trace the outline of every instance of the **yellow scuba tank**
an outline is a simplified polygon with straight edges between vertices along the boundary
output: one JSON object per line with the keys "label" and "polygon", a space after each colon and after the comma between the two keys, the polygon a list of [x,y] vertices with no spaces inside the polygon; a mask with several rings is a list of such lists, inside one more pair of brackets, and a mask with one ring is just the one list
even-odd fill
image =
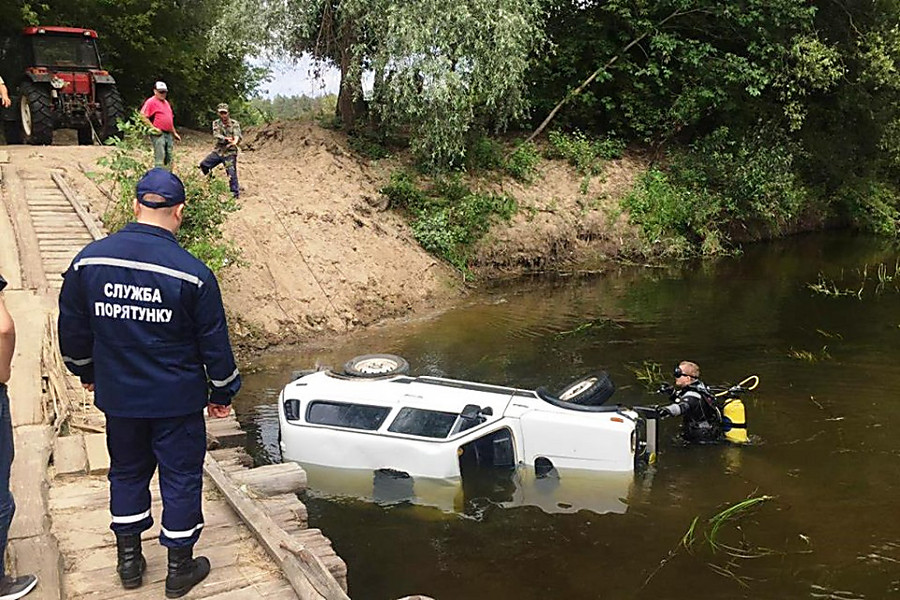
{"label": "yellow scuba tank", "polygon": [[745,407],[741,399],[736,398],[726,400],[722,409],[724,434],[727,441],[737,444],[743,444],[748,442],[748,433],[746,419]]}

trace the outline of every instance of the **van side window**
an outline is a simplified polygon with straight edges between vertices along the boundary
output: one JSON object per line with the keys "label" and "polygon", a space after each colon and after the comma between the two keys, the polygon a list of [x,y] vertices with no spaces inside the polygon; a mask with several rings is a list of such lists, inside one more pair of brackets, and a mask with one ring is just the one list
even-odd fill
{"label": "van side window", "polygon": [[390,411],[388,407],[373,406],[322,401],[312,401],[308,406],[305,420],[309,423],[336,426],[366,430],[377,430],[385,420]]}
{"label": "van side window", "polygon": [[410,408],[402,408],[388,429],[388,431],[432,438],[446,438],[458,416],[454,413]]}

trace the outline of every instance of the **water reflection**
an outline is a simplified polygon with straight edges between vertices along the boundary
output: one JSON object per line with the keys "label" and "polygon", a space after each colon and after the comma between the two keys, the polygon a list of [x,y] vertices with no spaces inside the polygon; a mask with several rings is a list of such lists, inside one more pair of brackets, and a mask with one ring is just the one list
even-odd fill
{"label": "water reflection", "polygon": [[[302,464],[308,475],[310,497],[321,499],[363,501],[385,506],[406,504],[432,508],[440,512],[476,519],[483,517],[486,506],[509,508],[522,507],[536,507],[549,514],[573,513],[584,510],[599,514],[612,513],[625,514],[635,492],[646,493],[652,480],[652,472],[634,473],[605,473],[588,471],[552,469],[549,473],[536,475],[534,468],[522,466],[512,471],[483,469],[469,473],[459,480],[419,478],[413,478],[406,474],[386,469],[378,471],[328,468],[309,464]],[[419,515],[428,513],[417,510]]]}

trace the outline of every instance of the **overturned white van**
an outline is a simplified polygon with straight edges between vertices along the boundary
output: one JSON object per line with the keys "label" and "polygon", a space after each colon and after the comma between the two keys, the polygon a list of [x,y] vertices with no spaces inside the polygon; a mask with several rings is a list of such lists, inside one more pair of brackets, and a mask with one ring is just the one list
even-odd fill
{"label": "overturned white van", "polygon": [[278,403],[282,459],[306,464],[347,469],[395,472],[417,478],[456,479],[472,468],[515,468],[527,464],[540,474],[551,469],[626,472],[656,459],[656,411],[604,403],[615,388],[601,375],[585,377],[554,396],[540,390],[528,390],[428,376],[410,377],[406,360],[392,355],[365,355],[349,361],[342,372],[331,371],[303,372],[283,389]]}

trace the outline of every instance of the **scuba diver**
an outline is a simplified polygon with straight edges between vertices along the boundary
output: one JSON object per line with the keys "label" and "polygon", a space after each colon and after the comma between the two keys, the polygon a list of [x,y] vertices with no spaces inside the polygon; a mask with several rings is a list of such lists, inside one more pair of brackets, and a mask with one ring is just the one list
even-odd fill
{"label": "scuba diver", "polygon": [[675,385],[663,384],[658,392],[671,396],[672,404],[657,406],[657,412],[661,418],[672,416],[682,416],[682,436],[686,442],[707,443],[721,441],[723,433],[723,421],[721,412],[716,403],[716,398],[712,390],[700,380],[700,368],[696,363],[689,361],[682,361],[674,369]]}

